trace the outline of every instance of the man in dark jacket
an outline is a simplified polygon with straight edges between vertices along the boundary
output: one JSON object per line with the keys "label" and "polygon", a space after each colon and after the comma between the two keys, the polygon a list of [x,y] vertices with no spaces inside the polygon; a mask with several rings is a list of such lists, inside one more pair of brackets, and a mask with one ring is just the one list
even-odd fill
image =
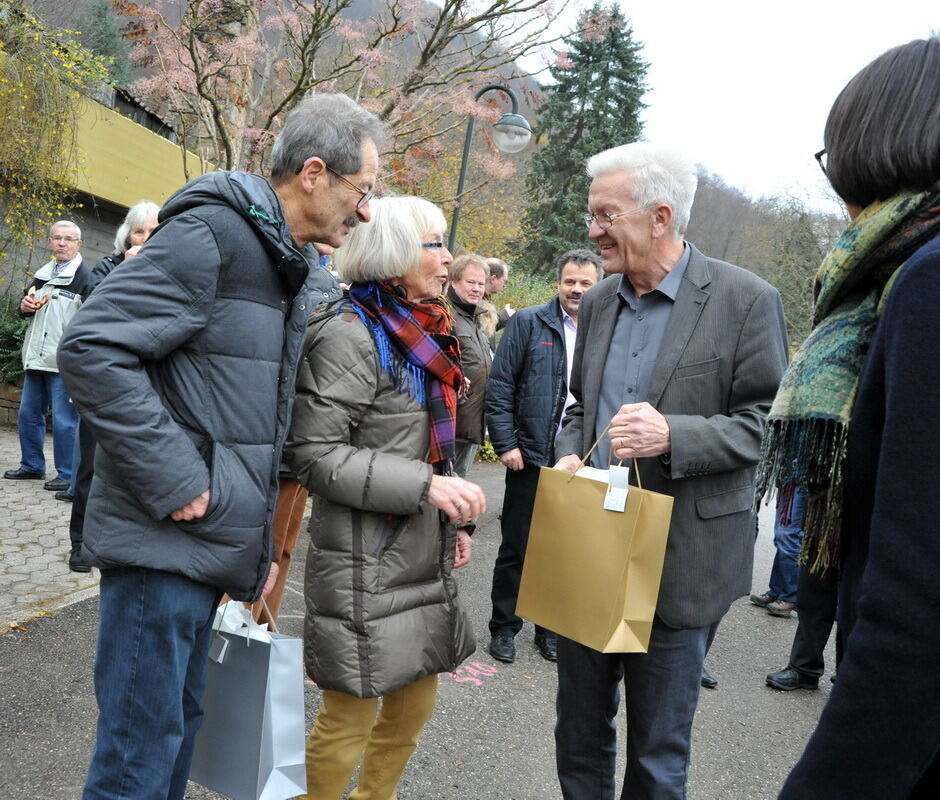
{"label": "man in dark jacket", "polygon": [[162,207],[159,226],[130,270],[116,270],[99,287],[66,332],[59,350],[60,369],[83,421],[94,431],[98,446],[84,529],[84,547],[93,564],[101,569],[99,631],[95,681],[99,712],[97,740],[83,798],[183,798],[199,723],[212,618],[222,592],[237,600],[255,600],[273,579],[270,527],[277,491],[278,466],[290,416],[296,370],[309,311],[305,281],[317,258],[312,241],[339,247],[352,226],[370,221],[369,202],[377,175],[383,126],[376,118],[342,95],[313,95],[289,114],[272,152],[272,180],[244,173],[210,173],[187,184]]}
{"label": "man in dark jacket", "polygon": [[[602,278],[599,257],[587,250],[571,250],[556,259],[558,296],[543,305],[522,309],[511,317],[494,358],[486,393],[486,422],[493,447],[506,467],[505,490],[501,518],[502,540],[493,573],[490,653],[494,658],[511,664],[515,657],[514,638],[523,625],[515,610],[540,468],[554,464],[554,439],[563,411],[573,399],[567,389],[574,348],[580,297]],[[556,634],[536,626],[535,644],[543,658],[556,661]]]}
{"label": "man in dark jacket", "polygon": [[456,425],[456,451],[453,472],[463,478],[473,462],[478,448],[484,438],[484,402],[486,385],[492,359],[489,341],[480,326],[481,301],[485,293],[488,271],[485,260],[479,255],[467,253],[454,260],[449,269],[450,284],[447,297],[453,308],[454,324],[453,334],[459,339],[463,374],[468,383],[465,394],[459,400]]}

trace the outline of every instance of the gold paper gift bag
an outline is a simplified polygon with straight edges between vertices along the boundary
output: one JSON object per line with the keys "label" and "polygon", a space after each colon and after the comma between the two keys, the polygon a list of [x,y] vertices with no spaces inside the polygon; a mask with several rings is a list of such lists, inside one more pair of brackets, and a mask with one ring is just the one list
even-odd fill
{"label": "gold paper gift bag", "polygon": [[624,512],[604,510],[607,484],[551,468],[541,468],[516,610],[517,615],[600,652],[647,652],[658,595],[673,503],[670,496],[630,486]]}

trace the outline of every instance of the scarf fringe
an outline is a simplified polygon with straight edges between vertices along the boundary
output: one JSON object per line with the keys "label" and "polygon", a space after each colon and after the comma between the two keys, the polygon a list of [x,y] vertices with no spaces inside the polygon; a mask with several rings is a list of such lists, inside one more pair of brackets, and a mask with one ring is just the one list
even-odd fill
{"label": "scarf fringe", "polygon": [[782,493],[794,486],[806,487],[807,494],[806,514],[803,523],[804,532],[799,563],[808,565],[813,574],[824,574],[838,562],[839,537],[843,498],[843,477],[842,470],[847,444],[848,426],[840,420],[812,418],[808,419],[774,419],[768,421],[762,445],[761,461],[756,479],[756,499],[757,505],[773,488]]}

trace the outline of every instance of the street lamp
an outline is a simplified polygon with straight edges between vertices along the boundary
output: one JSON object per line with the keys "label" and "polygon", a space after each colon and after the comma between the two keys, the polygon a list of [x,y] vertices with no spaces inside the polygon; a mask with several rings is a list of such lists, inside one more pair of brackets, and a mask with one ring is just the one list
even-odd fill
{"label": "street lamp", "polygon": [[[504,114],[491,130],[494,143],[499,150],[506,153],[515,153],[525,148],[531,139],[532,131],[530,124],[518,111],[518,100],[510,88],[499,84],[489,84],[476,93],[474,100],[478,101],[487,91],[501,91],[509,97],[512,105],[512,112]],[[453,251],[456,245],[456,235],[462,203],[462,198],[475,120],[471,114],[468,123],[458,181],[455,205],[450,227],[448,250]]]}

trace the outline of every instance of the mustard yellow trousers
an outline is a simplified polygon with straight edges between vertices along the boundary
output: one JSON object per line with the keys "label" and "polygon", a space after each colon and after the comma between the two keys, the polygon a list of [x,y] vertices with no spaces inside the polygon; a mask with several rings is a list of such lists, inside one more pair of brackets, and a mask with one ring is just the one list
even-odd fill
{"label": "mustard yellow trousers", "polygon": [[317,718],[306,744],[307,793],[303,800],[340,800],[358,761],[362,760],[358,782],[348,800],[397,800],[397,785],[407,763],[418,742],[421,730],[432,715],[435,705],[438,679],[437,675],[429,675],[401,689],[379,698],[358,698],[342,692],[325,690]]}

